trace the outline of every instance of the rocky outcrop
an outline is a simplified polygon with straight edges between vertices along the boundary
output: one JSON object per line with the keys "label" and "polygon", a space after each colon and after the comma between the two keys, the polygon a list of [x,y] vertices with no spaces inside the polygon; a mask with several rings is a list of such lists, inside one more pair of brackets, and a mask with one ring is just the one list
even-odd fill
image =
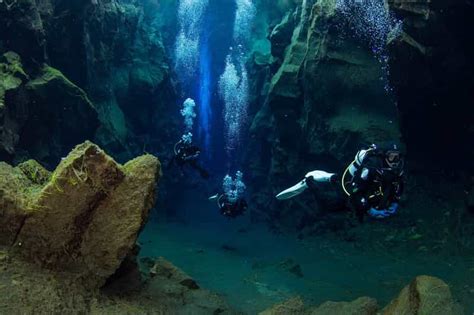
{"label": "rocky outcrop", "polygon": [[285,314],[300,315],[374,315],[378,314],[385,315],[413,315],[417,314],[422,315],[439,315],[443,314],[456,315],[460,315],[463,313],[460,307],[454,300],[452,296],[448,285],[438,278],[427,276],[419,276],[400,292],[399,296],[395,299],[387,306],[380,311],[376,300],[368,297],[362,297],[350,302],[326,302],[317,307],[305,307],[304,303],[301,298],[297,297],[274,306],[260,313],[260,315],[281,315]]}
{"label": "rocky outcrop", "polygon": [[16,168],[0,163],[0,170],[2,171],[0,200],[4,214],[2,218],[2,232],[0,244],[9,246],[13,244],[14,252],[27,260],[56,271],[72,272],[88,286],[95,288],[102,286],[107,278],[117,270],[124,259],[133,250],[138,235],[145,223],[154,202],[156,183],[160,176],[160,163],[154,156],[146,155],[133,160],[122,166],[118,164],[94,144],[87,142],[76,147],[59,165],[50,177],[44,170],[30,162],[25,163]]}
{"label": "rocky outcrop", "polygon": [[238,314],[218,295],[201,288],[196,281],[166,260],[160,258],[140,268],[136,259],[139,251],[136,241],[154,203],[156,183],[161,176],[159,160],[150,155],[141,156],[123,165],[117,163],[97,146],[90,142],[85,142],[74,149],[68,156],[64,158],[54,172],[50,173],[35,161],[31,160],[14,167],[0,162],[0,300],[0,313],[43,314],[63,313],[76,314]]}
{"label": "rocky outcrop", "polygon": [[382,310],[382,315],[394,315],[398,314],[415,315],[440,315],[444,314],[457,315],[463,314],[460,306],[455,303],[451,294],[449,286],[444,282],[438,278],[427,276],[419,276],[401,291],[398,297],[390,303],[387,307]]}

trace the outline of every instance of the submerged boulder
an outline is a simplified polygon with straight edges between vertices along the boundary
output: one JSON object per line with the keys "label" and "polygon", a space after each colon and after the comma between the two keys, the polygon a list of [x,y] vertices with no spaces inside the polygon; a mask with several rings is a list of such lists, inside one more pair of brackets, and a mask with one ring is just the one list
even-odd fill
{"label": "submerged boulder", "polygon": [[307,314],[314,315],[323,315],[327,314],[338,315],[376,315],[378,310],[378,305],[376,300],[372,298],[366,297],[362,297],[350,302],[327,302],[316,308],[311,309]]}
{"label": "submerged boulder", "polygon": [[382,312],[383,315],[396,315],[400,314],[409,315],[459,315],[463,314],[460,306],[455,303],[448,285],[443,281],[437,278],[429,276],[419,276],[401,291],[398,297],[389,304]]}
{"label": "submerged boulder", "polygon": [[90,142],[85,142],[74,149],[59,165],[44,185],[40,185],[47,173],[38,167],[36,173],[32,173],[32,161],[15,168],[0,162],[1,179],[0,184],[0,203],[4,214],[1,218],[0,243],[4,245],[14,244],[15,253],[28,260],[57,271],[70,271],[83,280],[90,287],[99,287],[117,270],[124,259],[133,250],[138,234],[146,221],[154,202],[156,183],[160,176],[160,164],[157,158],[147,155],[135,159],[122,166],[117,163],[98,147]]}
{"label": "submerged boulder", "polygon": [[259,313],[259,315],[285,315],[290,314],[294,315],[303,314],[305,313],[305,308],[303,300],[299,297],[294,297],[282,303],[275,305],[272,307],[264,311]]}
{"label": "submerged boulder", "polygon": [[429,276],[418,276],[408,285],[399,294],[390,304],[380,311],[376,300],[369,297],[362,297],[350,302],[336,302],[328,301],[316,307],[306,307],[302,299],[297,297],[276,305],[260,313],[260,315],[277,315],[281,314],[306,315],[324,315],[328,314],[335,315],[439,315],[459,315],[463,314],[462,308],[454,300],[451,294],[449,286],[444,282],[437,278]]}
{"label": "submerged boulder", "polygon": [[330,301],[324,303],[318,307],[306,308],[303,301],[300,297],[296,297],[276,305],[260,313],[260,315],[285,315],[289,314],[296,315],[325,315],[329,314],[334,315],[376,315],[378,310],[378,305],[375,299],[367,297],[362,297],[350,302],[334,302]]}
{"label": "submerged boulder", "polygon": [[165,259],[159,258],[154,261],[154,265],[149,271],[150,279],[142,290],[143,295],[153,296],[153,301],[147,302],[155,310],[163,310],[164,313],[176,313],[171,310],[180,310],[177,314],[239,314],[230,307],[226,301],[220,296],[200,287],[194,279]]}

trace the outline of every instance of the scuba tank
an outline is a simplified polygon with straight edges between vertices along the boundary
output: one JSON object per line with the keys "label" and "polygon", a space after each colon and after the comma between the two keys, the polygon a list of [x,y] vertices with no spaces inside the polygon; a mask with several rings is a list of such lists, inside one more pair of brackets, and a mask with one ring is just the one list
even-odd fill
{"label": "scuba tank", "polygon": [[[360,168],[362,166],[365,159],[368,155],[369,153],[374,151],[377,150],[377,145],[373,144],[367,149],[363,149],[357,152],[354,159],[347,167],[342,177],[341,182],[342,187],[344,192],[350,197],[351,193],[349,193],[349,187],[348,189],[349,184],[351,184],[354,177],[356,173]],[[348,172],[351,176],[350,180],[346,180]]]}

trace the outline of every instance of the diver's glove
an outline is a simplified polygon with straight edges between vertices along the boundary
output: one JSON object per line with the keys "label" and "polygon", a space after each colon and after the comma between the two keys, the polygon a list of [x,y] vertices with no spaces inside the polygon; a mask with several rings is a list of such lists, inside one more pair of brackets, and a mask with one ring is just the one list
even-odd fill
{"label": "diver's glove", "polygon": [[371,208],[368,212],[369,216],[370,216],[377,219],[383,219],[388,217],[392,215],[389,211],[390,210],[378,210],[374,208]]}

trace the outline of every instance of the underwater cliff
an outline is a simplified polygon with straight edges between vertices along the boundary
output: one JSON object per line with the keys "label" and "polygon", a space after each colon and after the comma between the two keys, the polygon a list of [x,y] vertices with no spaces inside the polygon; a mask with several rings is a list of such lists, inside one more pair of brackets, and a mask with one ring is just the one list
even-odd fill
{"label": "underwater cliff", "polygon": [[474,6],[471,0],[62,0],[0,0],[0,314],[90,313],[101,314],[472,314],[474,305],[474,56]]}

